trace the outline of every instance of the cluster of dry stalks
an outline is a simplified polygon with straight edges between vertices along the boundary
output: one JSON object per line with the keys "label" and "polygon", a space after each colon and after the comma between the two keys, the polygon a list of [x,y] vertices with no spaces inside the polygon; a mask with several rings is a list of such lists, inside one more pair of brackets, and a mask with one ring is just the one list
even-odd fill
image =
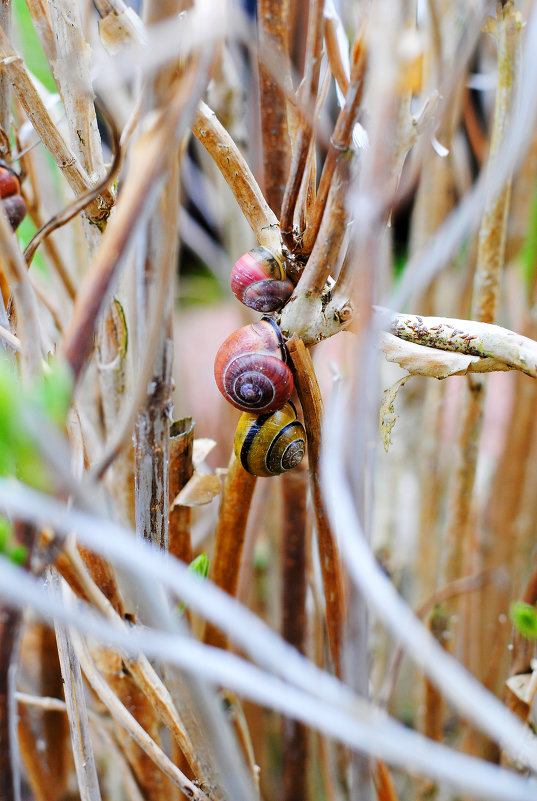
{"label": "cluster of dry stalks", "polygon": [[[534,695],[537,689],[532,643],[513,631],[508,609],[513,599],[537,603],[537,573],[534,562],[537,362],[535,208],[537,165],[537,15],[531,2],[258,0],[255,19],[232,0],[145,0],[139,14],[120,0],[26,0],[26,8],[0,4],[0,117],[3,157],[21,170],[30,225],[15,237],[0,210],[0,331],[3,361],[15,368],[0,374],[0,403],[12,415],[2,423],[0,507],[13,526],[0,563],[0,801],[167,801],[182,797],[247,801],[262,798],[380,801],[453,797],[531,801],[537,791]],[[206,462],[214,435],[220,465],[228,456],[238,415],[217,405],[209,356],[233,327],[225,303],[186,311],[175,304],[181,240],[208,260],[218,283],[239,254],[258,242],[284,257],[296,290],[276,318],[286,339],[308,440],[307,464],[279,478],[255,480],[232,455],[224,477]],[[61,364],[69,368],[69,413],[57,424],[31,401],[43,376],[61,374]],[[31,72],[38,39],[57,91],[52,94]],[[209,555],[209,581],[187,567],[202,550]],[[191,215],[192,204],[219,229],[215,239]],[[23,454],[11,472],[4,452],[11,444]],[[66,385],[48,378],[58,396]]]}

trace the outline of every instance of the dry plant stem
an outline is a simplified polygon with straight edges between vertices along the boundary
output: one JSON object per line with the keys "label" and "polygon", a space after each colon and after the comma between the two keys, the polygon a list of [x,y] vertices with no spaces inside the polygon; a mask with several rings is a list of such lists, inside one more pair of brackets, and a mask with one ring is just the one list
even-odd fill
{"label": "dry plant stem", "polygon": [[345,67],[342,60],[337,35],[337,21],[333,18],[325,17],[324,24],[324,37],[325,47],[328,58],[331,73],[336,81],[342,94],[346,96],[349,86],[349,81],[347,77]]}
{"label": "dry plant stem", "polygon": [[[222,493],[215,539],[215,548],[210,568],[210,579],[232,596],[236,595],[246,528],[252,497],[256,482],[256,477],[245,471],[233,452],[231,457]],[[204,640],[207,644],[223,648],[227,648],[227,639],[213,624],[207,624]]]}
{"label": "dry plant stem", "polygon": [[[19,793],[16,784],[19,780],[16,756],[17,752],[16,733],[16,706],[14,701],[16,658],[22,614],[20,610],[1,605],[0,610],[0,796],[3,801],[18,801]],[[30,551],[34,543],[35,529],[33,525],[16,521],[14,525],[14,539]]]}
{"label": "dry plant stem", "polygon": [[100,801],[101,797],[92,745],[89,733],[89,724],[79,661],[76,655],[67,628],[56,624],[55,628],[64,687],[73,753],[81,801]]}
{"label": "dry plant stem", "polygon": [[[194,435],[194,424],[191,418],[184,418],[173,423],[170,430],[169,500],[171,505],[180,491],[190,479],[194,470],[192,460],[192,455]],[[169,519],[169,551],[172,555],[188,564],[192,561],[192,549],[190,532],[191,516],[191,507],[177,505],[170,508]]]}
{"label": "dry plant stem", "polygon": [[[55,215],[43,225],[39,229],[29,242],[24,252],[26,263],[30,266],[38,246],[55,230],[66,224],[80,212],[87,208],[106,188],[115,178],[119,170],[121,161],[121,154],[119,142],[119,133],[111,117],[102,109],[103,114],[107,120],[113,143],[114,156],[107,175],[98,182],[96,186],[83,193],[59,213]],[[76,293],[70,278],[64,269],[60,259],[55,259],[55,266],[70,296],[74,299]]]}
{"label": "dry plant stem", "polygon": [[495,325],[483,323],[477,321],[403,314],[393,316],[389,330],[396,336],[414,343],[473,356],[479,356],[498,360],[509,368],[519,370],[533,377],[537,377],[537,342],[507,329]]}
{"label": "dry plant stem", "polygon": [[312,486],[312,494],[325,596],[328,641],[335,674],[341,676],[341,643],[343,623],[345,615],[342,576],[337,545],[326,514],[321,491],[319,467],[321,436],[322,401],[310,354],[298,337],[293,337],[287,344],[293,368],[295,384],[303,411],[307,436],[309,469]]}
{"label": "dry plant stem", "polygon": [[377,801],[398,801],[398,796],[394,784],[387,766],[379,760],[375,760],[372,776],[377,796]]}
{"label": "dry plant stem", "polygon": [[[140,411],[135,426],[135,510],[137,535],[167,551],[169,544],[169,427],[172,405],[172,387],[171,374],[173,354],[172,315],[174,291],[174,271],[171,266],[177,264],[178,242],[176,225],[179,211],[179,168],[181,139],[171,142],[167,166],[167,183],[160,190],[157,204],[144,226],[143,248],[136,261],[136,337],[138,348],[138,358],[141,363],[147,332],[150,328],[147,317],[151,304],[151,297],[159,294],[159,285],[164,284],[168,289],[158,313],[161,322],[153,370],[144,405]],[[172,61],[148,80],[143,89],[142,108],[146,115],[164,110],[169,102],[175,76],[180,68],[178,63]],[[155,24],[172,18],[182,10],[181,1],[158,2],[149,0],[144,7],[147,24]]]}
{"label": "dry plant stem", "polygon": [[[56,785],[51,779],[46,758],[40,751],[31,724],[30,716],[25,704],[18,703],[18,722],[17,729],[19,750],[24,764],[27,780],[36,801],[56,801],[61,798],[64,791],[61,785]],[[63,721],[67,720],[63,711],[62,715]],[[63,707],[65,709],[63,702],[58,701]]]}
{"label": "dry plant stem", "polygon": [[[75,195],[79,195],[91,187],[90,179],[62,137],[52,120],[20,59],[13,49],[4,31],[0,28],[0,54],[3,70],[10,80],[14,93],[42,141],[52,155],[56,164],[65,176]],[[110,194],[104,193],[88,207],[87,213],[90,220],[99,223],[106,219],[115,200]]]}
{"label": "dry plant stem", "polygon": [[167,166],[170,143],[176,139],[176,130],[191,101],[197,74],[194,70],[182,82],[178,91],[168,105],[165,119],[159,117],[138,141],[131,152],[130,167],[124,183],[122,197],[118,203],[116,213],[111,221],[95,255],[92,268],[79,292],[70,325],[61,344],[61,352],[71,366],[75,379],[78,379],[92,348],[95,325],[111,283],[120,265],[122,257],[137,232],[139,220],[143,219],[152,197],[151,188],[163,175]]}
{"label": "dry plant stem", "polygon": [[209,801],[208,797],[194,784],[173,764],[162,750],[127,710],[112,691],[107,683],[98,672],[80,638],[77,636],[73,638],[76,651],[86,678],[100,699],[107,707],[113,717],[128,733],[149,756],[162,771],[167,776],[176,784],[187,797],[196,799],[196,801]]}
{"label": "dry plant stem", "polygon": [[[306,499],[307,489],[307,472],[301,464],[297,469],[282,475],[283,490],[282,541],[283,556],[282,579],[282,637],[302,653],[305,653],[306,635],[306,553],[307,519]],[[307,798],[308,750],[308,735],[306,725],[294,720],[283,719],[283,791],[282,798],[286,801]]]}
{"label": "dry plant stem", "polygon": [[50,64],[55,81],[62,99],[70,131],[71,145],[83,167],[92,180],[103,177],[104,168],[101,144],[94,104],[94,94],[90,74],[90,50],[82,31],[80,8],[67,0],[49,0],[50,16],[55,44],[54,58]]}
{"label": "dry plant stem", "polygon": [[[54,786],[59,797],[65,794],[68,772],[67,748],[69,733],[67,719],[64,713],[53,710],[43,710],[41,720],[41,729],[44,742],[43,756],[50,782]],[[62,681],[55,635],[49,626],[42,624],[39,627],[40,683],[39,688],[42,696],[62,697]]]}
{"label": "dry plant stem", "polygon": [[267,203],[248,165],[230,135],[218,120],[215,113],[202,101],[199,105],[192,124],[192,131],[214,160],[234,195],[244,215],[259,243],[279,253],[281,249],[280,235],[278,219]]}
{"label": "dry plant stem", "polygon": [[[135,679],[140,689],[149,701],[181,750],[185,755],[195,774],[200,775],[195,753],[184,728],[179,718],[169,693],[162,681],[146,658],[141,654],[136,660],[123,654],[122,659],[128,667],[130,673]],[[62,573],[78,595],[88,600],[108,618],[120,627],[125,625],[106,597],[93,581],[81,559],[77,549],[73,544],[67,542],[65,550],[68,565],[62,565]],[[65,567],[69,567],[70,573],[66,574]],[[71,581],[74,576],[75,582]]]}
{"label": "dry plant stem", "polygon": [[49,64],[55,59],[55,43],[51,25],[49,6],[47,0],[26,0],[26,4],[33,23],[34,28],[40,41]]}
{"label": "dry plant stem", "polygon": [[[11,130],[11,87],[6,75],[0,69],[0,126],[9,138]],[[11,0],[3,0],[0,4],[0,27],[5,31],[8,38],[11,36],[11,16],[12,12],[11,5]],[[0,148],[0,156],[5,157],[9,155],[8,149],[2,144]]]}
{"label": "dry plant stem", "polygon": [[[49,259],[52,263],[70,299],[74,302],[76,295],[76,288],[72,278],[66,268],[53,240],[49,238],[44,238],[44,248]],[[29,207],[29,215],[37,230],[44,228],[45,224],[41,216],[35,207]]]}
{"label": "dry plant stem", "polygon": [[23,329],[21,338],[24,345],[22,353],[26,370],[33,375],[37,375],[41,368],[41,354],[42,350],[41,333],[37,312],[37,305],[35,295],[31,286],[24,261],[18,247],[17,241],[5,213],[0,208],[0,251],[2,255],[2,265],[5,271],[9,282],[13,289],[17,318],[17,325]]}
{"label": "dry plant stem", "polygon": [[[307,161],[312,135],[312,123],[307,119],[303,117],[294,145],[294,149],[289,173],[281,209],[281,221],[282,240],[292,253],[296,246],[293,231],[293,221],[295,209]],[[302,108],[308,110],[313,106],[318,86],[321,60],[324,4],[318,0],[310,0],[309,7],[308,27],[304,79],[299,91],[299,96]]]}
{"label": "dry plant stem", "polygon": [[350,83],[346,96],[345,104],[339,114],[330,143],[320,180],[313,212],[309,220],[303,239],[303,249],[305,253],[311,253],[318,234],[334,174],[340,161],[349,159],[348,149],[352,140],[352,135],[363,93],[363,70],[365,62],[365,48],[363,43],[360,39],[355,46],[357,78]]}
{"label": "dry plant stem", "polygon": [[272,50],[272,56],[287,64],[288,57],[289,0],[258,0],[259,70],[261,114],[261,130],[263,150],[264,186],[266,198],[270,207],[276,215],[280,214],[288,168],[289,144],[285,95],[270,73],[264,66],[264,54],[267,49]]}
{"label": "dry plant stem", "polygon": [[[19,726],[19,740],[21,744],[21,750],[28,771],[37,767],[38,755],[31,730],[27,708],[29,706],[45,711],[60,713],[66,722],[66,703],[55,697],[37,696],[16,692],[16,698],[18,702]],[[104,738],[114,757],[114,767],[118,766],[122,776],[128,801],[144,801],[127,762],[108,729],[108,725],[96,714],[90,710],[89,715],[90,722],[98,731],[99,737]],[[37,801],[55,801],[58,797],[57,791],[53,799],[48,795],[54,785],[50,785],[50,779],[37,778],[46,776],[46,771],[43,767],[39,773],[35,774],[34,781],[29,781]]]}

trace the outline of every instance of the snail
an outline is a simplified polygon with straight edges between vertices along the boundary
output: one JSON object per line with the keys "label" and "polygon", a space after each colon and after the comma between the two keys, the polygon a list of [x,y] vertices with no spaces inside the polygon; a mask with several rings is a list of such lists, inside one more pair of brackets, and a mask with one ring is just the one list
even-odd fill
{"label": "snail", "polygon": [[280,409],[270,413],[257,416],[250,413],[243,413],[238,424],[234,440],[234,450],[244,469],[254,475],[266,477],[280,474],[295,467],[301,462],[306,450],[306,434],[303,426],[296,418],[296,409],[292,403],[288,402]]}
{"label": "snail", "polygon": [[281,332],[275,322],[269,318],[263,318],[261,321],[244,326],[233,333],[224,341],[216,355],[214,369],[215,379],[219,389],[227,400],[242,411],[269,412],[281,408],[291,395],[293,388],[293,380],[291,371],[286,363],[287,355]]}
{"label": "snail", "polygon": [[235,264],[231,273],[231,289],[235,296],[244,304],[260,312],[271,312],[280,309],[292,294],[294,287],[293,283],[287,278],[285,268],[280,258],[273,252],[265,247],[259,246],[244,254]]}
{"label": "snail", "polygon": [[17,228],[22,221],[26,214],[26,204],[21,194],[20,179],[16,172],[4,161],[0,159],[0,197],[6,214],[13,230]]}

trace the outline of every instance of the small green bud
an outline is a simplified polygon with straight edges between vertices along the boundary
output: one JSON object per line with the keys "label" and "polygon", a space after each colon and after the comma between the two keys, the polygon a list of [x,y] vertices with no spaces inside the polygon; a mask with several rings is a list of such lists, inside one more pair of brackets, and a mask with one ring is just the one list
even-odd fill
{"label": "small green bud", "polygon": [[519,633],[527,639],[537,639],[537,609],[533,606],[522,601],[516,601],[511,604],[509,612],[511,620]]}

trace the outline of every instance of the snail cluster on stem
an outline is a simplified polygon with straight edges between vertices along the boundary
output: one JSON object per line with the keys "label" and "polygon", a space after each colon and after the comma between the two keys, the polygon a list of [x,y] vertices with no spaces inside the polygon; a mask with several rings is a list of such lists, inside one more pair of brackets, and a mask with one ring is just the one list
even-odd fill
{"label": "snail cluster on stem", "polygon": [[[306,437],[303,426],[296,418],[296,408],[289,402],[293,389],[293,377],[287,362],[287,352],[281,331],[271,316],[264,316],[260,321],[240,328],[227,338],[217,352],[214,369],[216,384],[226,399],[243,413],[238,425],[234,443],[235,454],[247,471],[258,476],[276,475],[296,467],[304,457]],[[266,313],[280,309],[293,293],[293,284],[286,276],[285,267],[278,256],[264,247],[258,247],[241,257],[234,266],[231,277],[231,287],[237,298],[250,307]]]}

